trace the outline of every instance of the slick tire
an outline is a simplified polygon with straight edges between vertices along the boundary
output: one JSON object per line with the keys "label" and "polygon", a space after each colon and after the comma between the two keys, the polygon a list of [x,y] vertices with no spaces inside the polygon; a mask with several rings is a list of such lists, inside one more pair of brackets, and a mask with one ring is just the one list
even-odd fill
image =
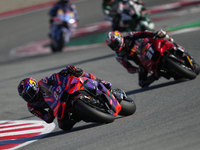
{"label": "slick tire", "polygon": [[134,114],[136,110],[136,103],[135,105],[134,101],[130,102],[128,101],[122,100],[120,103],[122,107],[121,112],[120,110],[119,115],[124,116],[128,116]]}
{"label": "slick tire", "polygon": [[200,66],[198,64],[194,64],[195,68],[195,71],[196,75],[199,75],[200,71]]}
{"label": "slick tire", "polygon": [[183,77],[191,80],[196,78],[196,73],[187,69],[187,68],[182,67],[181,64],[177,63],[171,59],[169,58],[167,58],[166,61],[166,67],[169,68],[169,69]]}
{"label": "slick tire", "polygon": [[88,105],[79,99],[78,99],[74,102],[74,106],[75,110],[82,114],[82,115],[87,117],[90,118],[96,122],[103,123],[109,123],[113,122],[115,118],[114,115],[102,112]]}

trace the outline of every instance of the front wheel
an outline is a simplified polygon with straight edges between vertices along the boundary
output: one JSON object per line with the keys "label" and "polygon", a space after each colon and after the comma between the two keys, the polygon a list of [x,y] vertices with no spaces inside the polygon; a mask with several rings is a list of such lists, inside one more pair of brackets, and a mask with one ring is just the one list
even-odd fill
{"label": "front wheel", "polygon": [[113,114],[110,114],[99,110],[94,107],[88,105],[81,100],[79,99],[77,99],[74,103],[73,105],[76,111],[77,111],[82,114],[82,115],[91,119],[95,121],[95,122],[106,123],[110,123],[114,121],[115,117]]}
{"label": "front wheel", "polygon": [[63,32],[58,33],[60,32],[56,33],[60,35],[56,35],[59,37],[55,38],[57,37],[52,37],[51,41],[51,45],[50,45],[53,53],[54,52],[61,52],[63,48],[65,45],[65,33]]}
{"label": "front wheel", "polygon": [[200,71],[200,66],[199,65],[195,63],[194,65],[195,67],[195,71],[196,75],[199,75]]}
{"label": "front wheel", "polygon": [[122,107],[121,112],[120,110],[119,115],[126,116],[128,116],[134,114],[136,110],[136,106],[135,102],[131,99],[127,97],[127,100],[125,99],[120,102],[120,104]]}
{"label": "front wheel", "polygon": [[181,76],[182,77],[186,78],[191,80],[196,78],[196,73],[192,71],[192,69],[188,67],[183,64],[182,64],[179,62],[173,60],[169,58],[167,58],[166,61],[166,67],[171,70],[175,73]]}

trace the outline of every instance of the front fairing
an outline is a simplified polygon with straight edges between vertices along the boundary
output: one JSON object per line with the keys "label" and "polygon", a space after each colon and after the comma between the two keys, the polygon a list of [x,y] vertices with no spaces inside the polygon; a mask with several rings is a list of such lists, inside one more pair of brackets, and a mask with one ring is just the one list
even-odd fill
{"label": "front fairing", "polygon": [[55,116],[61,119],[63,116],[65,112],[66,106],[66,102],[60,100],[65,92],[70,93],[68,94],[73,94],[75,92],[79,90],[83,90],[84,88],[85,87],[81,86],[83,82],[79,79],[72,76],[68,77],[69,76],[61,76],[58,74],[54,74],[55,84],[51,89],[50,93],[47,93],[44,97],[44,99],[46,102],[50,107],[53,111],[54,116]]}
{"label": "front fairing", "polygon": [[105,104],[106,102],[113,111],[114,111],[114,115],[116,116],[120,111],[121,110],[121,106],[114,96],[112,94],[101,82],[92,80],[91,79],[87,79],[85,83],[84,84],[84,91],[86,91],[91,95],[97,98],[102,101],[104,101]]}

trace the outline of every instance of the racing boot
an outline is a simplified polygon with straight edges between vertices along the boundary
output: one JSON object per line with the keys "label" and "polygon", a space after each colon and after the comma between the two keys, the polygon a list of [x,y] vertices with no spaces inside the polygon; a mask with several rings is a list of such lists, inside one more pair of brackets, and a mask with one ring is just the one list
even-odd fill
{"label": "racing boot", "polygon": [[139,86],[143,87],[141,88],[146,88],[147,87],[156,80],[154,78],[153,76],[149,76],[149,78],[148,76],[146,80],[139,80]]}

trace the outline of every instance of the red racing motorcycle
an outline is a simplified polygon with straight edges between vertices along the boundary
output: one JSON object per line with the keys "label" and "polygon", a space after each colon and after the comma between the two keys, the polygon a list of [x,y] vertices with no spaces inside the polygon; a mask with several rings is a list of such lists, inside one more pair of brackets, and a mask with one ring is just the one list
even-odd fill
{"label": "red racing motorcycle", "polygon": [[172,43],[169,41],[161,39],[156,39],[151,40],[151,39],[146,38],[144,39],[140,39],[135,41],[135,45],[132,51],[136,53],[139,60],[143,66],[148,72],[149,73],[153,75],[155,79],[159,79],[162,76],[166,78],[166,79],[170,79],[172,76],[175,80],[178,79],[182,78],[189,79],[195,79],[198,74],[199,74],[200,70],[200,66],[195,61],[192,56],[185,52],[183,47],[182,47],[177,43],[176,42]]}

